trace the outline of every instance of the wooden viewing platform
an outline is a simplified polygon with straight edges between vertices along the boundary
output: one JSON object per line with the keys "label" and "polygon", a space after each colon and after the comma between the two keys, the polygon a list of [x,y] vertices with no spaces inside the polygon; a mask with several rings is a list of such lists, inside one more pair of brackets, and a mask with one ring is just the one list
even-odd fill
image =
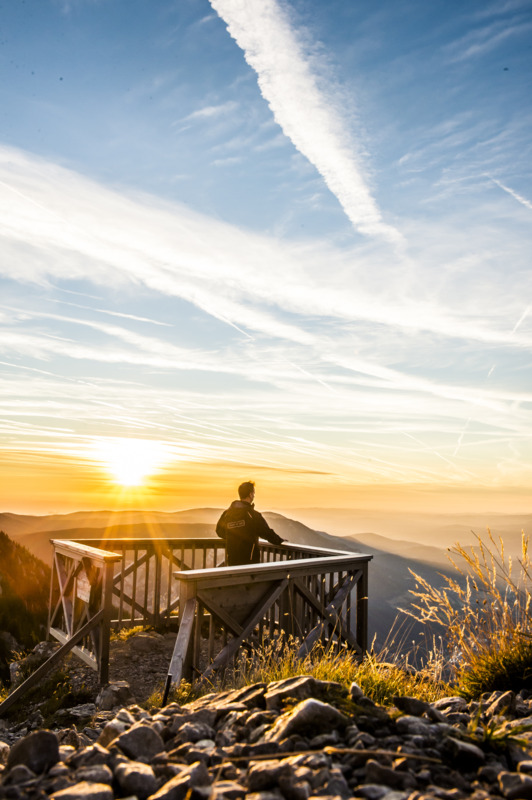
{"label": "wooden viewing platform", "polygon": [[215,671],[231,665],[242,650],[248,652],[285,634],[297,640],[301,658],[318,642],[345,644],[362,656],[367,648],[368,563],[373,556],[284,543],[279,546],[260,541],[260,564],[224,567],[225,547],[220,539],[113,539],[51,540],[54,550],[50,594],[48,632],[63,645],[0,705],[0,713],[8,708],[70,650],[98,672],[101,685],[108,683],[110,630],[141,625],[175,624],[179,630],[165,686],[165,703],[171,685],[182,679],[208,681]]}

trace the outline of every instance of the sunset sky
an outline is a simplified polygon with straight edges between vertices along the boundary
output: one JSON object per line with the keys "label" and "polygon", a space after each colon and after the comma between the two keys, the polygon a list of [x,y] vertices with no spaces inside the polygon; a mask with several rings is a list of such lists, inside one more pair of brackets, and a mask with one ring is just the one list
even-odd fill
{"label": "sunset sky", "polygon": [[259,509],[394,502],[470,496],[483,505],[528,508],[532,475],[532,0],[403,0],[18,0],[0,3],[0,478],[2,511],[43,513],[118,506],[161,508],[226,505],[241,480],[256,479]]}

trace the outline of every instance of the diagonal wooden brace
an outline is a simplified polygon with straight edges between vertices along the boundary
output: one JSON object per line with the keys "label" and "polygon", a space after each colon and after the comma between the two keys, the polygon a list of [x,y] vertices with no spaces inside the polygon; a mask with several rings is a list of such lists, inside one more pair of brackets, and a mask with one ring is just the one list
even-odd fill
{"label": "diagonal wooden brace", "polygon": [[0,705],[0,716],[6,711],[29,689],[34,685],[58,662],[101,622],[104,617],[104,610],[100,610],[94,617],[81,628],[64,644],[54,653],[33,673],[19,686],[12,692],[8,696]]}
{"label": "diagonal wooden brace", "polygon": [[[297,654],[299,658],[304,657],[312,648],[321,635],[325,621],[329,622],[340,627],[340,615],[337,613],[342,606],[350,592],[360,579],[363,571],[359,570],[346,580],[331,602],[323,609],[318,605],[303,585],[295,584],[298,591],[305,591],[304,596],[320,614],[324,620],[312,629],[303,642]],[[362,655],[362,647],[344,627],[341,634],[358,653]]]}
{"label": "diagonal wooden brace", "polygon": [[214,617],[218,618],[223,625],[234,635],[238,636],[242,633],[243,629],[242,625],[232,618],[230,614],[209,598],[205,596],[205,593],[198,592],[198,598],[208,612]]}
{"label": "diagonal wooden brace", "polygon": [[231,640],[222,650],[211,664],[207,668],[201,676],[197,685],[201,686],[212,673],[214,671],[229,661],[229,660],[237,651],[246,637],[251,633],[259,621],[287,587],[288,583],[288,579],[284,578],[281,582],[269,589],[247,619],[242,627],[242,632]]}
{"label": "diagonal wooden brace", "polygon": [[[339,636],[345,640],[350,646],[357,650],[360,650],[359,644],[354,636],[345,625],[339,613],[332,613],[337,611],[345,601],[349,590],[343,591],[345,587],[345,582],[331,603],[326,607],[320,604],[303,583],[299,579],[294,579],[294,587],[311,607],[322,617],[323,622],[318,624],[313,630],[322,627],[325,622],[329,623],[333,629],[337,630]],[[349,580],[350,590],[357,581],[359,576],[355,575]],[[343,598],[341,602],[335,602],[341,592]]]}

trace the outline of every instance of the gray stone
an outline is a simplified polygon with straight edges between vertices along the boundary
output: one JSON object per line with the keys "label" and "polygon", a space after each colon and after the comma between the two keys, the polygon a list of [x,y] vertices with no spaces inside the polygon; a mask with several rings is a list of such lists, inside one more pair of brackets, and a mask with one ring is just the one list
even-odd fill
{"label": "gray stone", "polygon": [[131,712],[126,708],[121,708],[116,714],[113,721],[115,721],[131,726],[137,721]]}
{"label": "gray stone", "polygon": [[84,781],[87,782],[107,784],[111,784],[113,780],[113,773],[109,766],[105,764],[82,766],[76,772],[76,779],[80,782]]}
{"label": "gray stone", "polygon": [[337,797],[347,798],[352,796],[351,791],[343,774],[339,768],[334,767],[330,770],[329,779],[325,787],[324,787],[328,794]]}
{"label": "gray stone", "polygon": [[7,765],[9,769],[18,764],[24,764],[36,773],[42,773],[54,764],[59,760],[59,746],[57,738],[51,731],[45,730],[39,730],[29,734],[14,744],[11,748],[8,756]]}
{"label": "gray stone", "polygon": [[402,735],[412,735],[425,736],[430,735],[433,731],[433,727],[431,723],[423,720],[415,716],[405,716],[397,718],[396,723],[397,731]]}
{"label": "gray stone", "polygon": [[[260,741],[265,733],[270,728],[270,724],[264,724],[260,725],[253,730],[249,734],[249,742],[254,743]],[[229,731],[226,731],[225,734],[230,733]]]}
{"label": "gray stone", "polygon": [[351,700],[355,701],[365,696],[365,695],[362,689],[356,682],[352,682],[350,686],[349,693]]}
{"label": "gray stone", "polygon": [[356,788],[357,797],[362,797],[367,799],[365,800],[381,800],[384,796],[389,794],[389,787],[378,784],[359,784]]}
{"label": "gray stone", "polygon": [[72,774],[70,769],[62,762],[59,762],[53,766],[49,769],[47,773],[47,777],[54,777],[68,775]]}
{"label": "gray stone", "polygon": [[524,760],[519,763],[518,768],[518,772],[525,774],[532,774],[532,760]]}
{"label": "gray stone", "polygon": [[21,678],[21,676],[23,661],[22,660],[18,661],[13,661],[9,663],[9,679],[12,686],[16,686],[19,682]]}
{"label": "gray stone", "polygon": [[60,754],[61,752],[61,747],[68,745],[72,746],[74,748],[78,748],[80,745],[80,739],[79,734],[75,727],[71,727],[56,732],[56,734],[60,748]]}
{"label": "gray stone", "polygon": [[249,792],[258,792],[276,787],[279,783],[279,779],[283,776],[287,777],[291,777],[291,768],[290,764],[283,761],[275,760],[251,763],[248,769],[246,782]]}
{"label": "gray stone", "polygon": [[443,750],[447,757],[451,759],[454,767],[459,769],[461,768],[472,771],[483,765],[485,760],[485,754],[480,748],[471,743],[456,739],[452,737],[448,737],[443,744]]}
{"label": "gray stone", "polygon": [[130,761],[130,762],[119,764],[115,770],[115,777],[122,791],[127,794],[135,795],[141,800],[154,793],[157,787],[157,781],[152,767],[141,762]]}
{"label": "gray stone", "polygon": [[430,704],[417,698],[406,696],[396,696],[392,698],[395,706],[401,711],[408,715],[416,716],[420,716],[429,710]]}
{"label": "gray stone", "polygon": [[24,764],[17,764],[6,773],[2,783],[5,785],[14,785],[27,782],[35,778],[36,777],[35,773]]}
{"label": "gray stone", "polygon": [[211,789],[213,800],[238,800],[246,795],[246,790],[239,782],[232,780],[219,780],[214,783]]}
{"label": "gray stone", "polygon": [[266,709],[280,709],[287,698],[293,698],[297,700],[303,700],[307,698],[322,698],[327,696],[331,689],[335,689],[344,692],[342,685],[334,682],[317,680],[311,676],[298,676],[273,682],[268,685],[268,689],[265,696]]}
{"label": "gray stone", "polygon": [[348,718],[334,707],[313,698],[309,698],[297,704],[294,709],[278,718],[271,730],[266,732],[264,738],[265,742],[279,742],[283,739],[298,733],[308,736],[315,735],[337,729],[344,730],[349,723]]}
{"label": "gray stone", "polygon": [[201,722],[186,722],[180,726],[176,734],[175,741],[181,743],[189,742],[194,743],[206,739],[215,739],[216,734],[213,728],[206,724]]}
{"label": "gray stone", "polygon": [[334,729],[328,733],[319,734],[311,739],[309,743],[310,749],[317,750],[323,749],[324,747],[331,746],[337,746],[341,744],[341,737],[339,731]]}
{"label": "gray stone", "polygon": [[366,762],[366,781],[370,784],[380,784],[396,789],[404,789],[416,787],[416,782],[412,775],[408,772],[404,772],[399,770],[395,770],[382,764],[375,760],[371,759]]}
{"label": "gray stone", "polygon": [[117,681],[102,688],[96,699],[97,708],[101,710],[111,710],[118,706],[125,706],[135,702],[129,686],[126,681]]}
{"label": "gray stone", "polygon": [[295,781],[290,778],[281,778],[279,782],[279,788],[283,796],[287,800],[308,800],[308,799],[312,792],[310,784],[305,781]]}
{"label": "gray stone", "polygon": [[232,704],[242,704],[250,709],[266,707],[264,698],[267,687],[265,683],[258,683],[228,692],[223,694],[220,698],[218,707],[223,709],[223,707]]}
{"label": "gray stone", "polygon": [[513,720],[506,721],[505,726],[507,729],[520,728],[522,727],[527,728],[529,727],[532,728],[532,715],[527,717],[521,718]]}
{"label": "gray stone", "polygon": [[185,769],[165,783],[159,790],[150,796],[150,800],[184,800],[190,789],[197,787],[209,786],[211,782],[206,766],[201,762],[198,762]]}
{"label": "gray stone", "polygon": [[[60,761],[64,762],[72,756],[77,749],[77,748],[70,744],[60,744],[59,749],[59,755]],[[79,742],[78,745],[79,748]]]}
{"label": "gray stone", "polygon": [[325,768],[330,768],[331,764],[331,758],[328,754],[321,752],[316,752],[318,753],[299,754],[286,759],[287,763],[291,764],[295,768],[307,768],[312,771],[316,771]]}
{"label": "gray stone", "polygon": [[440,711],[447,712],[465,711],[467,707],[467,702],[464,698],[456,696],[449,696],[438,700],[431,703],[432,707]]}
{"label": "gray stone", "polygon": [[97,741],[101,746],[106,747],[120,735],[129,729],[129,725],[116,719],[114,719],[107,723],[98,737]]}
{"label": "gray stone", "polygon": [[188,713],[183,706],[183,712],[174,716],[170,724],[169,729],[171,733],[176,734],[185,724],[200,725],[204,725],[212,728],[215,723],[219,712],[214,708],[203,708]]}
{"label": "gray stone", "polygon": [[456,712],[452,711],[450,712],[446,712],[445,714],[447,721],[455,725],[457,724],[462,725],[465,727],[469,725],[471,718],[470,714],[466,712]]}
{"label": "gray stone", "polygon": [[89,742],[93,742],[97,741],[101,732],[99,728],[95,728],[87,726],[83,728],[82,734],[83,740],[80,736],[80,745],[81,743],[85,744],[85,740],[89,740]]}
{"label": "gray stone", "polygon": [[477,774],[478,780],[490,784],[497,784],[499,772],[508,771],[498,762],[486,764],[478,769]]}
{"label": "gray stone", "polygon": [[95,703],[86,703],[59,710],[56,715],[58,717],[72,717],[81,719],[87,717],[92,717],[97,711],[97,707]]}
{"label": "gray stone", "polygon": [[97,743],[90,745],[79,751],[74,752],[73,754],[67,757],[66,762],[75,769],[84,766],[103,764],[107,764],[110,760],[110,754],[108,750]]}
{"label": "gray stone", "polygon": [[120,748],[129,758],[136,760],[143,757],[148,759],[161,752],[165,749],[164,741],[161,737],[154,729],[147,725],[141,723],[137,723],[114,740],[114,744]]}
{"label": "gray stone", "polygon": [[493,700],[485,712],[490,717],[508,712],[513,713],[515,710],[515,702],[516,700],[514,691],[506,691]]}
{"label": "gray stone", "polygon": [[10,749],[10,747],[7,743],[0,741],[0,764],[5,765],[7,764],[8,757]]}
{"label": "gray stone", "polygon": [[508,800],[530,800],[532,797],[532,778],[520,773],[508,772],[501,772],[498,777],[499,788],[504,797]]}
{"label": "gray stone", "polygon": [[114,800],[114,795],[113,791],[109,785],[96,783],[85,782],[81,782],[58,791],[51,795],[51,800]]}

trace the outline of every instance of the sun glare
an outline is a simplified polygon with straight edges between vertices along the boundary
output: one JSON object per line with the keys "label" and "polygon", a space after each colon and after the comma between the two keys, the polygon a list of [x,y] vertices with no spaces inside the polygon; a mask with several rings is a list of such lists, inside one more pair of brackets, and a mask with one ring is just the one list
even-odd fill
{"label": "sun glare", "polygon": [[171,458],[168,446],[162,443],[143,439],[111,439],[97,443],[99,458],[110,473],[114,482],[124,487],[142,487],[146,480]]}

